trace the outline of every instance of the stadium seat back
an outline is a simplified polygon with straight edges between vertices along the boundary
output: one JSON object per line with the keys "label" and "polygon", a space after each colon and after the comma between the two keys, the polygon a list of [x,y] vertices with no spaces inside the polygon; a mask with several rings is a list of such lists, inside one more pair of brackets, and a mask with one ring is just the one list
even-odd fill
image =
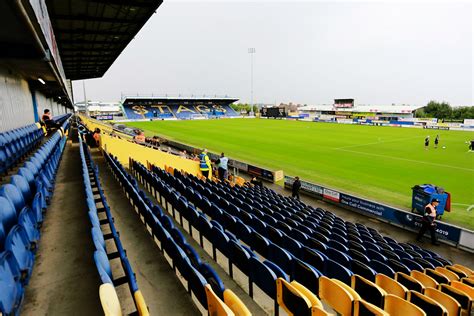
{"label": "stadium seat back", "polygon": [[421,316],[426,316],[427,314],[420,308],[414,304],[399,297],[391,294],[388,294],[385,298],[384,306],[384,310],[391,315],[400,315]]}
{"label": "stadium seat back", "polygon": [[306,315],[311,316],[311,302],[298,290],[288,282],[281,278],[278,278],[276,282],[277,288],[277,297],[278,305],[284,309],[289,315],[299,315],[304,316]]}
{"label": "stadium seat back", "polygon": [[206,286],[205,284],[205,289],[207,301],[207,308],[209,315],[218,316],[231,316],[235,315],[234,313],[225,303],[218,295],[216,295],[209,284],[207,284]]}
{"label": "stadium seat back", "polygon": [[442,305],[446,310],[449,316],[450,315],[460,315],[461,307],[461,305],[452,297],[451,296],[440,291],[435,288],[427,287],[424,292],[424,296],[425,295],[430,298]]}
{"label": "stadium seat back", "polygon": [[114,286],[110,283],[105,283],[100,285],[99,290],[99,295],[103,311],[105,316],[122,316],[122,311],[119,299],[115,290]]}
{"label": "stadium seat back", "polygon": [[389,313],[386,312],[382,309],[370,303],[363,300],[356,300],[354,303],[354,316],[389,316]]}
{"label": "stadium seat back", "polygon": [[400,283],[406,287],[407,289],[415,291],[422,293],[424,289],[424,288],[423,284],[411,276],[401,272],[397,272],[395,276],[395,279]]}
{"label": "stadium seat back", "polygon": [[404,299],[407,297],[408,289],[397,281],[383,274],[380,273],[376,275],[376,279],[375,283],[380,287],[388,293],[386,294],[391,294],[401,298]]}
{"label": "stadium seat back", "polygon": [[414,304],[422,309],[427,315],[434,316],[447,316],[447,310],[440,304],[431,298],[420,293],[416,291],[411,290],[408,295],[408,301]]}
{"label": "stadium seat back", "polygon": [[346,289],[339,284],[328,278],[322,275],[319,279],[319,297],[329,305],[333,309],[338,313],[342,315],[352,315],[354,298]]}
{"label": "stadium seat back", "polygon": [[384,299],[387,294],[385,290],[384,290],[373,282],[362,277],[358,275],[353,275],[351,281],[351,287],[358,293],[359,293],[362,299],[378,307],[383,308]]}
{"label": "stadium seat back", "polygon": [[245,305],[240,299],[232,290],[228,289],[227,288],[224,292],[224,302],[236,316],[250,316],[252,315],[248,308]]}

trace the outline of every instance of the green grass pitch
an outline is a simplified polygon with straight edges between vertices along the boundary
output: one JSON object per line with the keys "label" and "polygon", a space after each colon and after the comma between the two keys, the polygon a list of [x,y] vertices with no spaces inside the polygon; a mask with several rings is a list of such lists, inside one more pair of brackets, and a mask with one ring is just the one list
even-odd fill
{"label": "green grass pitch", "polygon": [[[133,122],[127,124],[145,130],[147,136],[160,135],[198,147],[204,147],[215,153],[225,152],[227,156],[241,160],[274,170],[283,170],[286,175],[299,176],[303,179],[408,210],[411,205],[411,187],[416,184],[431,183],[443,187],[452,194],[453,211],[444,215],[443,220],[462,226],[474,229],[474,208],[469,212],[468,207],[474,204],[474,153],[468,151],[468,146],[465,142],[474,137],[474,133],[458,131],[446,131],[321,123],[279,120],[253,119],[224,119],[216,120]],[[428,135],[432,136],[429,150],[424,149],[424,138]],[[440,134],[440,145],[436,150],[433,143],[436,134]]]}

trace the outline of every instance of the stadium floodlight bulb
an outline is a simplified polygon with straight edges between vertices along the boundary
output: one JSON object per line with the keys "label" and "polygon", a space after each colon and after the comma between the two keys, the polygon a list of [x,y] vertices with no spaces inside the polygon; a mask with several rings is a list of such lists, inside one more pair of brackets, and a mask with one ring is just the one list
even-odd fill
{"label": "stadium floodlight bulb", "polygon": [[46,84],[44,80],[43,79],[39,77],[38,80],[38,81],[44,85]]}

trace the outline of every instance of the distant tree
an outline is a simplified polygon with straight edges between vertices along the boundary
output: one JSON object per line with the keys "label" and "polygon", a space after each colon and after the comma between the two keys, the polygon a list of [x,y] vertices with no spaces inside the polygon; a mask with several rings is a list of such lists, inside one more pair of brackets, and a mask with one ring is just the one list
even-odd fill
{"label": "distant tree", "polygon": [[465,119],[474,119],[474,107],[472,106],[455,107],[453,108],[446,102],[430,101],[426,106],[417,110],[415,114],[416,117],[431,117],[446,120],[456,120],[461,121]]}

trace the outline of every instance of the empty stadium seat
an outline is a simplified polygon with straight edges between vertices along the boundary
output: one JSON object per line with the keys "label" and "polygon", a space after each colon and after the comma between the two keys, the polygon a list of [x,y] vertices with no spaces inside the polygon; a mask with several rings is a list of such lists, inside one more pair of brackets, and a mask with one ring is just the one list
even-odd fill
{"label": "empty stadium seat", "polygon": [[422,309],[427,315],[440,316],[447,316],[447,310],[440,304],[431,298],[420,293],[416,291],[410,291],[408,294],[408,301],[414,304]]}
{"label": "empty stadium seat", "polygon": [[389,294],[385,298],[384,307],[384,311],[388,312],[391,315],[400,315],[421,316],[426,316],[427,314],[420,308],[414,304],[407,301],[397,296]]}
{"label": "empty stadium seat", "polygon": [[319,297],[329,305],[333,309],[338,313],[345,316],[349,316],[352,315],[354,298],[350,293],[339,284],[328,278],[322,275],[319,279]]}

